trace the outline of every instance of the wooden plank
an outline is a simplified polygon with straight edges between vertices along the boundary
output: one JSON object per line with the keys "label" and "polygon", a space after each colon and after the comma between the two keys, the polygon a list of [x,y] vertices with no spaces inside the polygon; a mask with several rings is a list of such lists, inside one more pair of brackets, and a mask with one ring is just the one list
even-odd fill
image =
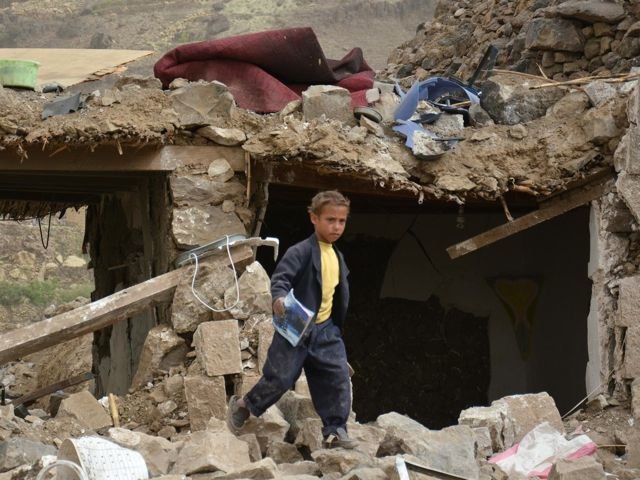
{"label": "wooden plank", "polygon": [[240,147],[210,146],[157,146],[135,147],[122,146],[123,153],[119,154],[115,145],[102,145],[92,150],[86,147],[64,149],[58,152],[33,147],[27,149],[27,158],[23,159],[16,153],[9,150],[4,151],[0,159],[0,171],[23,172],[71,172],[75,173],[108,172],[169,172],[183,166],[208,168],[211,161],[220,158],[225,158],[236,172],[243,172],[245,167],[245,153]]}
{"label": "wooden plank", "polygon": [[47,386],[41,388],[18,398],[11,403],[16,407],[24,404],[26,405],[44,396],[55,392],[93,379],[94,377],[90,371],[82,374],[69,378]]}
{"label": "wooden plank", "polygon": [[602,196],[605,191],[609,177],[605,180],[569,193],[560,198],[546,202],[548,206],[522,216],[512,221],[494,228],[464,241],[446,249],[451,259],[455,259],[527,229],[585,204]]}
{"label": "wooden plank", "polygon": [[[52,346],[101,329],[133,316],[158,303],[169,300],[180,279],[186,273],[186,268],[181,268],[153,278],[73,310],[9,332],[0,337],[0,365]],[[242,246],[233,249],[231,253],[233,262],[237,264],[251,260],[253,256],[253,250],[247,246]],[[227,256],[217,256],[206,260],[228,263]]]}

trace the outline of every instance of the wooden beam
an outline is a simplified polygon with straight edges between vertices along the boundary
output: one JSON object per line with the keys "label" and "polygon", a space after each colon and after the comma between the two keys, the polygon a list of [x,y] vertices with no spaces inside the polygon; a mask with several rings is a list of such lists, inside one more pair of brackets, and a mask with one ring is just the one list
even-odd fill
{"label": "wooden beam", "polygon": [[458,258],[474,251],[527,229],[550,219],[558,216],[598,198],[604,194],[610,176],[599,182],[567,193],[555,199],[545,202],[545,207],[520,217],[512,221],[494,228],[447,248],[447,252],[452,259]]}
{"label": "wooden beam", "polygon": [[69,378],[47,386],[43,387],[28,394],[22,396],[13,401],[12,404],[16,407],[23,404],[27,405],[32,402],[44,396],[55,392],[93,379],[94,377],[90,371],[82,374]]}
{"label": "wooden beam", "polygon": [[[9,332],[0,337],[0,365],[52,346],[101,329],[133,316],[161,302],[170,300],[174,290],[180,279],[186,272],[186,268],[181,268],[148,280],[120,291],[96,301],[73,310]],[[241,246],[233,249],[231,253],[233,262],[237,264],[253,260],[253,250],[247,246]],[[224,254],[205,260],[228,264],[228,259]]]}
{"label": "wooden beam", "polygon": [[26,150],[27,158],[23,159],[16,153],[6,149],[0,158],[0,171],[26,172],[31,171],[53,172],[57,171],[70,172],[133,172],[172,171],[183,166],[203,167],[207,169],[211,161],[220,158],[226,159],[234,170],[240,172],[245,169],[245,153],[240,147],[210,146],[176,146],[172,145],[162,146],[157,145],[138,147],[123,145],[121,155],[115,145],[102,145],[91,150],[87,147],[69,147],[62,150],[50,149],[44,150],[33,147]]}

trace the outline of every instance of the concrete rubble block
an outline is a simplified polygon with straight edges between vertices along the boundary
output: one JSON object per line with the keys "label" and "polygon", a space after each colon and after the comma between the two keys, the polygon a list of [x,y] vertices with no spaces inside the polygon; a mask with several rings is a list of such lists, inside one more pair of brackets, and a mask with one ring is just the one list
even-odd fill
{"label": "concrete rubble block", "polygon": [[203,431],[191,433],[184,441],[184,445],[178,453],[178,457],[171,470],[171,474],[178,474],[191,475],[196,473],[213,472],[221,471],[226,473],[250,463],[249,450],[247,443],[237,438],[229,432],[215,432]]}
{"label": "concrete rubble block", "polygon": [[640,378],[637,378],[632,382],[631,387],[631,411],[634,418],[636,422],[640,420]]}
{"label": "concrete rubble block", "polygon": [[298,433],[295,439],[295,445],[300,448],[305,448],[312,452],[323,449],[322,423],[320,419],[306,419],[300,423]]}
{"label": "concrete rubble block", "polygon": [[98,430],[103,428],[112,426],[112,419],[95,397],[89,392],[85,390],[71,395],[62,400],[56,418],[72,418],[85,428],[92,430]]}
{"label": "concrete rubble block", "polygon": [[311,456],[318,465],[321,471],[325,475],[336,472],[342,475],[346,474],[355,468],[364,465],[369,465],[374,462],[373,458],[363,452],[357,450],[333,449],[323,449],[311,453]]}
{"label": "concrete rubble block", "polygon": [[403,452],[414,456],[431,467],[457,475],[470,478],[478,478],[478,466],[475,459],[475,441],[472,429],[466,425],[455,426],[436,431],[429,430],[419,423],[394,411],[377,417],[376,425],[387,432],[387,440],[397,441]]}
{"label": "concrete rubble block", "polygon": [[259,441],[262,453],[265,453],[269,444],[276,441],[284,441],[290,428],[279,409],[274,405],[267,410],[262,416],[258,418],[251,416],[240,432],[241,434],[254,433]]}
{"label": "concrete rubble block", "polygon": [[640,326],[640,275],[635,275],[630,277],[626,277],[619,280],[618,310],[617,312],[616,325],[623,327],[627,327]]}
{"label": "concrete rubble block", "polygon": [[[506,409],[506,418],[512,423],[514,435],[514,443],[519,441],[531,430],[538,425],[544,422],[548,422],[551,426],[560,432],[564,434],[564,428],[560,414],[552,397],[545,392],[534,394],[527,394],[508,396],[492,402],[492,406],[497,405],[505,405]],[[505,442],[504,448],[508,448],[513,446]]]}
{"label": "concrete rubble block", "polygon": [[350,471],[339,480],[388,480],[388,477],[384,470],[380,468],[372,467],[362,467],[360,468],[356,468]]}
{"label": "concrete rubble block", "polygon": [[54,447],[30,440],[25,437],[14,436],[4,441],[0,442],[0,472],[5,472],[26,465],[34,465],[40,460],[42,456],[49,455],[56,455],[57,451]]}
{"label": "concrete rubble block", "polygon": [[172,231],[177,246],[182,249],[189,249],[206,244],[218,239],[237,234],[246,235],[246,229],[235,213],[224,213],[220,207],[208,205],[200,206],[187,206],[174,209],[172,223]]}
{"label": "concrete rubble block", "polygon": [[547,480],[604,480],[606,477],[602,466],[597,460],[590,456],[587,456],[572,460],[560,460],[552,467]]}
{"label": "concrete rubble block", "polygon": [[189,349],[184,340],[176,334],[174,330],[170,327],[165,325],[159,325],[154,327],[147,333],[139,359],[137,369],[132,380],[131,388],[136,390],[153,380],[154,377],[161,372],[168,371],[171,367],[183,364]]}
{"label": "concrete rubble block", "polygon": [[210,377],[202,375],[203,376],[188,376],[184,377],[185,396],[187,403],[190,424],[192,431],[203,430],[207,428],[208,423],[212,417],[223,420],[225,419],[227,407],[225,385],[224,377]]}
{"label": "concrete rubble block", "polygon": [[[174,294],[171,315],[171,322],[174,330],[178,333],[194,333],[198,325],[212,319],[212,312],[201,303],[193,293],[192,286],[194,267],[188,267],[179,281]],[[195,288],[199,296],[213,307],[220,310],[224,308],[223,299],[225,290],[234,284],[235,278],[233,270],[223,262],[211,262],[213,256],[200,261],[195,284]]]}
{"label": "concrete rubble block", "polygon": [[198,326],[194,335],[193,340],[197,356],[209,376],[217,376],[242,372],[242,366],[238,322],[235,320],[222,320],[218,321],[206,322]]}
{"label": "concrete rubble block", "polygon": [[491,447],[494,452],[499,452],[505,450],[505,444],[512,444],[514,441],[514,433],[512,429],[505,428],[505,421],[507,417],[507,406],[504,404],[497,404],[494,402],[491,406],[485,407],[472,407],[464,410],[459,414],[458,423],[461,425],[468,425],[474,429],[479,428],[487,428],[489,436],[491,440]]}
{"label": "concrete rubble block", "polygon": [[553,9],[557,14],[563,17],[594,23],[599,22],[607,24],[616,23],[625,18],[625,12],[623,6],[612,2],[593,0],[570,0],[562,3]]}
{"label": "concrete rubble block", "polygon": [[318,419],[320,418],[316,412],[311,398],[300,395],[292,391],[285,393],[277,403],[277,405],[282,413],[284,418],[290,425],[290,430],[292,437],[297,436],[301,423],[307,419]]}
{"label": "concrete rubble block", "polygon": [[321,476],[321,472],[318,465],[312,461],[301,461],[296,463],[286,464],[288,463],[279,464],[278,466],[282,475],[287,477],[296,476],[306,476],[317,477]]}
{"label": "concrete rubble block", "polygon": [[224,475],[215,477],[221,480],[249,479],[256,480],[267,480],[279,477],[279,472],[276,463],[270,458],[265,458],[256,462],[238,467]]}
{"label": "concrete rubble block", "polygon": [[313,85],[302,93],[303,109],[303,113],[305,121],[310,121],[314,119],[318,119],[323,116],[328,119],[333,119],[338,120],[353,127],[356,123],[351,102],[351,96],[348,90],[340,87],[329,85]]}
{"label": "concrete rubble block", "polygon": [[624,351],[623,370],[622,374],[624,378],[633,379],[640,377],[640,324],[626,328]]}
{"label": "concrete rubble block", "polygon": [[238,283],[239,296],[234,285],[226,290],[224,297],[226,306],[231,307],[229,313],[235,318],[239,320],[247,320],[251,315],[263,313],[270,314],[272,310],[270,284],[270,280],[268,275],[260,263],[256,261],[247,266]]}
{"label": "concrete rubble block", "polygon": [[207,175],[212,178],[220,182],[225,182],[229,180],[234,177],[235,173],[233,169],[227,160],[223,158],[219,158],[212,161],[209,166],[207,171]]}
{"label": "concrete rubble block", "polygon": [[620,196],[635,218],[636,222],[640,222],[640,175],[634,175],[621,172],[618,176],[616,183],[616,188]]}
{"label": "concrete rubble block", "polygon": [[220,145],[229,146],[237,146],[243,144],[247,139],[246,135],[242,130],[235,128],[222,128],[209,125],[201,128],[196,131],[197,134],[214,142]]}
{"label": "concrete rubble block", "polygon": [[151,477],[155,477],[167,474],[170,467],[177,458],[177,446],[168,440],[160,437],[148,435],[141,432],[136,432],[123,428],[111,428],[108,432],[108,437],[120,446],[136,451],[141,454],[144,459]]}
{"label": "concrete rubble block", "polygon": [[268,351],[271,345],[275,331],[272,321],[269,320],[260,322],[257,326],[258,334],[258,349],[257,353],[258,367],[259,372],[262,372],[262,370],[267,358]]}
{"label": "concrete rubble block", "polygon": [[180,88],[171,91],[170,96],[174,109],[178,115],[178,122],[181,127],[189,129],[194,127],[214,124],[229,119],[235,107],[235,100],[224,84],[215,81],[210,83],[204,82],[190,83]]}
{"label": "concrete rubble block", "polygon": [[545,115],[550,108],[564,96],[564,92],[560,89],[551,88],[529,89],[543,82],[533,79],[526,79],[524,82],[521,78],[507,75],[495,75],[483,83],[482,88],[481,106],[496,123],[510,125],[525,123]]}
{"label": "concrete rubble block", "polygon": [[616,109],[620,106],[615,102],[609,102],[599,108],[593,108],[587,111],[583,117],[582,127],[586,136],[586,140],[598,145],[604,144],[615,138],[621,136],[622,132],[615,121],[619,113]]}
{"label": "concrete rubble block", "polygon": [[238,438],[244,441],[248,444],[249,448],[249,455],[252,462],[257,462],[263,458],[259,442],[255,434],[245,434],[243,435],[239,435]]}
{"label": "concrete rubble block", "polygon": [[283,463],[295,463],[299,461],[303,461],[303,457],[299,450],[293,444],[286,442],[274,441],[269,444],[267,448],[266,455],[278,464]]}
{"label": "concrete rubble block", "polygon": [[532,50],[545,50],[575,52],[582,52],[584,48],[584,39],[580,30],[574,22],[567,20],[556,18],[534,18],[528,25],[525,38],[525,48]]}
{"label": "concrete rubble block", "polygon": [[358,441],[358,449],[373,457],[376,455],[380,446],[386,435],[386,431],[383,429],[371,424],[361,424],[353,422],[355,423],[349,423],[347,427],[350,437]]}

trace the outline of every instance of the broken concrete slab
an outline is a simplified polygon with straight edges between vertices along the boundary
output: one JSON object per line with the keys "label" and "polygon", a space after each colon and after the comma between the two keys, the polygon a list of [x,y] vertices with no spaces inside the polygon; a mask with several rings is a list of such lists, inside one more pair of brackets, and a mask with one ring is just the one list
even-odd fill
{"label": "broken concrete slab", "polygon": [[185,440],[184,445],[178,455],[177,459],[171,470],[171,474],[178,474],[191,475],[197,473],[222,471],[229,472],[244,465],[250,463],[248,444],[228,432],[214,432],[204,431],[191,433]]}
{"label": "broken concrete slab", "polygon": [[70,396],[62,400],[56,418],[72,418],[87,429],[96,430],[112,426],[112,420],[110,416],[102,406],[89,391],[81,391]]}
{"label": "broken concrete slab", "polygon": [[247,320],[251,315],[264,313],[270,314],[272,310],[270,284],[269,276],[259,262],[254,262],[247,266],[238,283],[239,295],[234,286],[227,289],[224,296],[226,305],[230,307],[229,313],[235,318],[239,320]]}
{"label": "broken concrete slab", "polygon": [[188,129],[199,126],[215,124],[221,120],[229,119],[235,106],[234,98],[225,85],[215,81],[209,83],[205,82],[189,83],[182,87],[171,91],[170,95],[174,109],[178,115],[178,121],[181,126]]}
{"label": "broken concrete slab", "polygon": [[241,145],[246,141],[247,137],[245,133],[241,130],[236,128],[222,128],[209,125],[201,128],[196,131],[197,134],[214,142],[220,145],[229,146],[236,146]]}
{"label": "broken concrete slab", "polygon": [[32,465],[38,462],[44,455],[56,455],[56,448],[45,444],[22,437],[14,436],[4,441],[0,442],[0,472],[6,472],[24,465]]}
{"label": "broken concrete slab", "polygon": [[586,456],[577,459],[569,460],[558,460],[551,470],[548,477],[549,480],[604,480],[606,477],[602,465],[596,461],[592,456]]}
{"label": "broken concrete slab", "polygon": [[142,455],[144,459],[150,474],[153,477],[167,474],[171,465],[174,463],[177,457],[178,449],[177,445],[161,437],[148,435],[141,432],[136,432],[123,428],[111,428],[108,432],[108,437],[120,446],[136,451]]}
{"label": "broken concrete slab", "polygon": [[227,406],[225,384],[224,377],[214,377],[189,375],[184,377],[184,381],[185,395],[187,403],[189,420],[192,431],[206,430],[211,417],[214,417],[221,420],[225,419]]}
{"label": "broken concrete slab", "polygon": [[242,367],[238,322],[235,320],[221,320],[202,323],[198,326],[194,335],[194,344],[197,355],[208,376],[219,376],[229,374],[242,373]]}
{"label": "broken concrete slab", "polygon": [[184,340],[176,334],[174,330],[165,325],[159,325],[151,329],[147,334],[139,359],[137,369],[132,380],[131,388],[135,390],[140,388],[155,377],[160,371],[167,371],[173,366],[183,364],[189,349]]}
{"label": "broken concrete slab", "polygon": [[303,112],[305,121],[309,121],[323,117],[338,120],[347,125],[354,126],[356,122],[353,112],[351,101],[351,96],[348,90],[343,88],[331,85],[314,85],[302,92]]}

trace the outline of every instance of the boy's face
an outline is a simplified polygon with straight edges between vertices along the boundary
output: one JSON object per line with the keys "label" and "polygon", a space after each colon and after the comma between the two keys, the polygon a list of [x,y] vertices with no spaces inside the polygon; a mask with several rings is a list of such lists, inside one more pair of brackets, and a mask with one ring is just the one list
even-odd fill
{"label": "boy's face", "polygon": [[324,206],[319,214],[310,213],[310,217],[311,221],[314,226],[316,234],[321,241],[328,243],[332,243],[340,238],[344,231],[349,211],[347,206],[339,206],[328,204]]}

